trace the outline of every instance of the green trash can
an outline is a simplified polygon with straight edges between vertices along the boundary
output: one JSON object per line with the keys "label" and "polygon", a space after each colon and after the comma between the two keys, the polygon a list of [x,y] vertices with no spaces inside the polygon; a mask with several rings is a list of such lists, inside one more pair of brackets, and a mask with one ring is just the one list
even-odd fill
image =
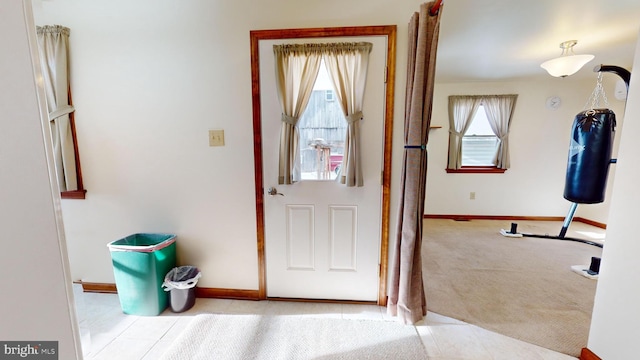
{"label": "green trash can", "polygon": [[168,305],[168,295],[162,288],[165,275],[176,266],[176,236],[171,234],[137,233],[112,242],[108,244],[111,255],[115,280],[122,311],[126,314],[148,316],[159,315]]}

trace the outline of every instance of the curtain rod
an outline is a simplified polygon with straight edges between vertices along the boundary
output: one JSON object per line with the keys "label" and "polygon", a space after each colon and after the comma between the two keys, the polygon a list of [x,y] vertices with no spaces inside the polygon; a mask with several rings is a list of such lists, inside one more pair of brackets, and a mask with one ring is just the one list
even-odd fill
{"label": "curtain rod", "polygon": [[441,7],[442,3],[442,0],[436,0],[434,4],[430,10],[430,15],[433,16],[437,15],[440,7]]}

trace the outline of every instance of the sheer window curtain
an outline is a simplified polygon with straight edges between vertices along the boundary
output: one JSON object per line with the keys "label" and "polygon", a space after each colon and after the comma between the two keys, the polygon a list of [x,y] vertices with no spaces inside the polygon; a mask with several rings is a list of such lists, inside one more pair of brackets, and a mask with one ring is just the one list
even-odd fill
{"label": "sheer window curtain", "polygon": [[510,168],[509,146],[509,132],[511,121],[517,98],[517,95],[498,95],[484,98],[483,103],[487,117],[492,130],[499,140],[498,146],[494,160],[497,168],[506,169]]}
{"label": "sheer window curtain", "polygon": [[360,121],[364,119],[362,113],[369,57],[372,47],[371,43],[361,42],[359,43],[346,43],[326,44],[323,59],[330,75],[336,92],[336,96],[340,104],[348,124],[343,161],[339,176],[340,182],[348,187],[363,186],[363,179],[361,163],[360,138]]}
{"label": "sheer window curtain", "polygon": [[299,134],[296,126],[299,119],[309,101],[320,66],[322,56],[316,47],[303,44],[286,44],[282,45],[274,45],[274,49],[276,73],[276,83],[278,95],[282,110],[279,158],[279,184],[291,184],[300,180],[299,150]]}
{"label": "sheer window curtain", "polygon": [[61,192],[78,190],[74,146],[69,114],[75,110],[69,103],[69,67],[68,63],[69,51],[69,28],[58,25],[37,26],[37,35],[39,52],[49,116],[54,149],[54,155],[56,174]]}
{"label": "sheer window curtain", "polygon": [[482,96],[449,96],[449,150],[448,169],[460,169],[462,165],[462,137],[471,124],[471,120],[477,111],[482,101]]}

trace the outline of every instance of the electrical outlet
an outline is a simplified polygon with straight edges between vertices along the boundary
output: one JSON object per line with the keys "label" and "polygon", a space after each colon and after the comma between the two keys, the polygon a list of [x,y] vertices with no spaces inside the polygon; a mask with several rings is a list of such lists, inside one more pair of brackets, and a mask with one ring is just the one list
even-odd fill
{"label": "electrical outlet", "polygon": [[209,130],[209,146],[224,146],[224,130]]}
{"label": "electrical outlet", "polygon": [[474,192],[470,192],[470,197],[469,195],[470,200],[475,200],[476,196],[476,193]]}

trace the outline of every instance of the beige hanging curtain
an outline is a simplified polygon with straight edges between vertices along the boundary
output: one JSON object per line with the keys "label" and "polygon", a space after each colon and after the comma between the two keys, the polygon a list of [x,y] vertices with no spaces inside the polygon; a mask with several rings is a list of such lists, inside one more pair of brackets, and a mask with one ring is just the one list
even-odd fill
{"label": "beige hanging curtain", "polygon": [[394,257],[391,262],[390,274],[391,278],[387,310],[390,315],[397,316],[404,323],[412,324],[421,320],[426,314],[426,301],[422,276],[421,248],[427,167],[427,151],[428,133],[431,117],[436,55],[441,10],[433,16],[428,13],[435,2],[420,5],[420,12],[413,15],[409,24],[409,46],[405,117],[405,147],[401,185],[402,189],[399,207],[399,217]]}
{"label": "beige hanging curtain", "polygon": [[499,140],[498,146],[494,160],[497,168],[506,169],[510,168],[509,145],[509,131],[515,105],[517,99],[517,95],[496,95],[487,97],[483,101],[484,107],[490,127]]}
{"label": "beige hanging curtain", "polygon": [[57,178],[61,192],[78,190],[77,181],[75,153],[69,115],[74,109],[69,103],[69,67],[68,63],[69,51],[69,28],[58,25],[37,26],[37,37],[45,91],[54,150],[54,159]]}
{"label": "beige hanging curtain", "polygon": [[285,44],[283,45],[274,45],[274,49],[276,73],[276,85],[282,113],[281,118],[281,128],[279,158],[279,184],[291,184],[300,180],[299,141],[299,134],[296,125],[301,115],[308,104],[321,63],[321,54],[317,47],[309,44]]}
{"label": "beige hanging curtain", "polygon": [[472,120],[482,102],[482,96],[450,96],[448,104],[449,108],[449,157],[447,169],[460,169],[462,166],[462,139],[472,122]]}
{"label": "beige hanging curtain", "polygon": [[363,178],[360,157],[360,121],[364,119],[362,112],[369,57],[372,47],[372,43],[361,42],[357,43],[338,43],[325,45],[323,59],[333,82],[337,97],[348,124],[343,161],[340,170],[339,178],[341,183],[349,187],[358,186],[363,186]]}

